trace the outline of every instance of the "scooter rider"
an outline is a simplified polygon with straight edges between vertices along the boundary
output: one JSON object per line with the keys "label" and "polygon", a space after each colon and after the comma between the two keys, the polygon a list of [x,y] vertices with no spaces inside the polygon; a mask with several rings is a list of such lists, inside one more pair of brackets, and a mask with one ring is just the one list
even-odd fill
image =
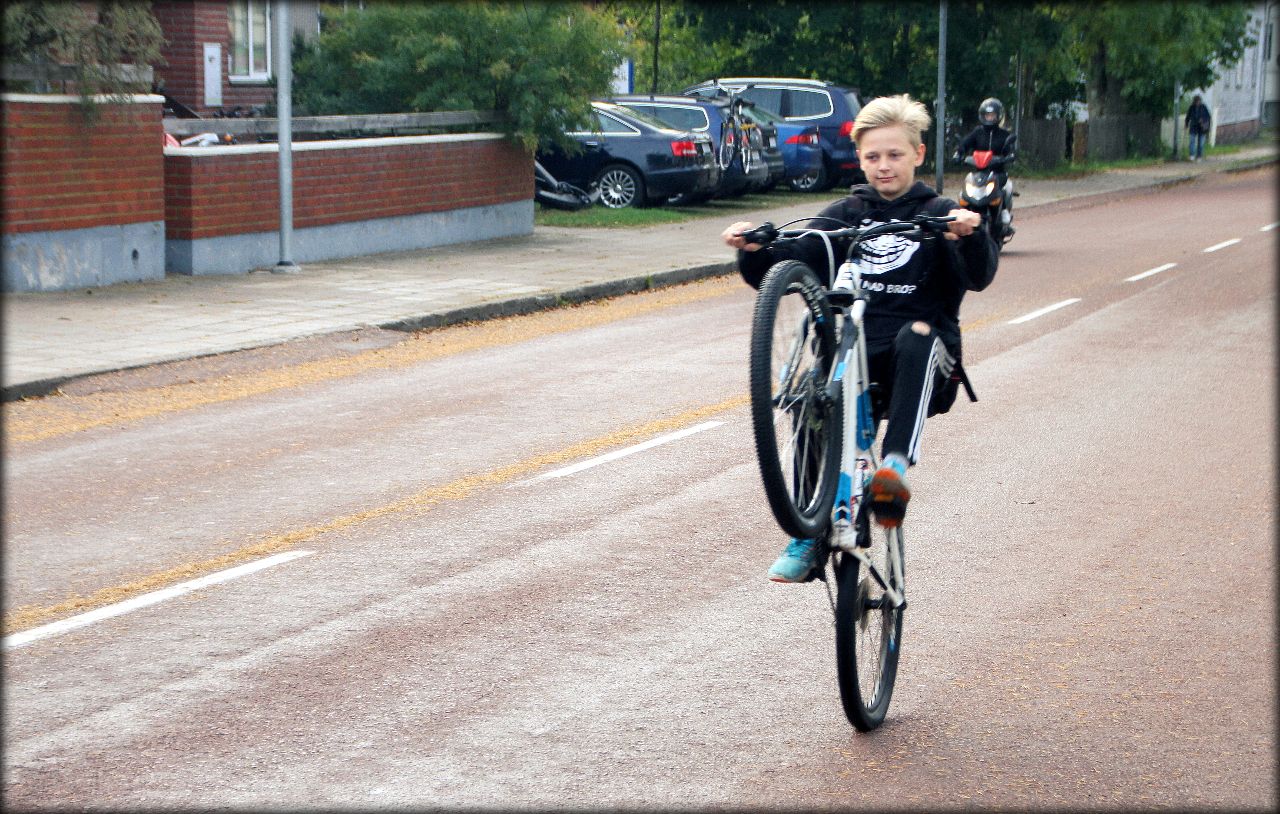
{"label": "scooter rider", "polygon": [[[1011,157],[1018,138],[1003,127],[1005,115],[1004,105],[994,97],[985,99],[979,106],[978,111],[979,125],[962,140],[954,158],[958,161],[970,155],[975,151],[990,151],[997,157]],[[1008,190],[1008,173],[1002,165],[996,171],[999,187]],[[1010,215],[1002,217],[1004,229],[1010,237],[1015,231]],[[1004,195],[1006,210],[1011,210],[1012,206],[1011,196]]]}

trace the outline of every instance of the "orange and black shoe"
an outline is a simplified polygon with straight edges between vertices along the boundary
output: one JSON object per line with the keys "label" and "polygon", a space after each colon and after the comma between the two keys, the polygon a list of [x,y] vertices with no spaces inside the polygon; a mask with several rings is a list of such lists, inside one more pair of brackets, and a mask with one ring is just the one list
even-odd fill
{"label": "orange and black shoe", "polygon": [[893,466],[886,463],[875,472],[868,486],[870,505],[877,524],[886,528],[893,528],[901,525],[911,495],[902,472]]}

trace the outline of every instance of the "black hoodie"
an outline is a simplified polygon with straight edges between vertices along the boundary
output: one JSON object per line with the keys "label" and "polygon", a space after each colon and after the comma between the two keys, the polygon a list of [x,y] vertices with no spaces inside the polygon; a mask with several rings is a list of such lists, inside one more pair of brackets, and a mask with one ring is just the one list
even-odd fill
{"label": "black hoodie", "polygon": [[[966,290],[982,291],[993,279],[997,266],[997,250],[986,230],[980,228],[956,242],[939,238],[918,243],[895,235],[885,235],[864,244],[876,252],[861,262],[862,287],[870,296],[864,321],[869,354],[888,350],[902,325],[920,319],[934,325],[951,355],[960,360],[959,307]],[[869,185],[854,186],[849,196],[826,207],[819,215],[851,225],[907,220],[921,213],[940,216],[960,207],[952,200],[940,196],[923,182],[917,182],[896,200],[885,200]],[[739,271],[747,282],[757,289],[769,267],[783,259],[801,260],[825,279],[829,266],[824,242],[818,236],[807,236],[797,241],[738,254]],[[849,239],[834,241],[837,265],[846,257]],[[814,219],[809,228],[830,229],[837,227],[830,220]]]}

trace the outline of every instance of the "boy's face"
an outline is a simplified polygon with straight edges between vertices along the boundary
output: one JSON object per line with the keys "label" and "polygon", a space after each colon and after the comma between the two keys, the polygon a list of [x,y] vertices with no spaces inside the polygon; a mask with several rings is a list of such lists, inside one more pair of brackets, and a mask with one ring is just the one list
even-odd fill
{"label": "boy's face", "polygon": [[914,184],[915,169],[923,163],[925,156],[925,145],[912,146],[905,129],[899,125],[876,128],[862,133],[858,149],[862,169],[870,185],[886,200],[892,200],[900,196]]}

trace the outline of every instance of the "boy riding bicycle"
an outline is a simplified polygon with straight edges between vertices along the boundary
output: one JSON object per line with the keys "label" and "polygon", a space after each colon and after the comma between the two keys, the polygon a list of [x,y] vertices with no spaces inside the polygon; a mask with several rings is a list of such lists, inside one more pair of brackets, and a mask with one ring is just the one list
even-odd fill
{"label": "boy riding bicycle", "polygon": [[[888,528],[901,524],[910,495],[905,476],[908,467],[917,463],[925,417],[949,411],[962,376],[959,307],[966,290],[982,291],[995,276],[998,254],[977,213],[961,208],[914,178],[927,153],[920,134],[931,126],[930,116],[922,104],[905,95],[873,99],[857,115],[852,133],[868,183],[854,187],[849,196],[826,207],[810,225],[815,229],[832,228],[831,218],[852,225],[908,220],[919,214],[955,216],[944,241],[915,242],[891,234],[876,238],[860,263],[863,289],[869,298],[864,320],[869,368],[883,395],[879,410],[888,417],[880,465],[867,487],[876,522]],[[749,222],[736,222],[721,233],[726,244],[738,250],[738,268],[745,281],[757,289],[770,266],[787,259],[800,260],[815,269],[827,268],[827,245],[816,234],[786,245],[764,247],[746,243],[741,234],[754,226]],[[820,549],[815,540],[793,539],[768,572],[771,581],[804,582],[817,564]],[[837,256],[843,256],[849,239],[835,241]]]}

